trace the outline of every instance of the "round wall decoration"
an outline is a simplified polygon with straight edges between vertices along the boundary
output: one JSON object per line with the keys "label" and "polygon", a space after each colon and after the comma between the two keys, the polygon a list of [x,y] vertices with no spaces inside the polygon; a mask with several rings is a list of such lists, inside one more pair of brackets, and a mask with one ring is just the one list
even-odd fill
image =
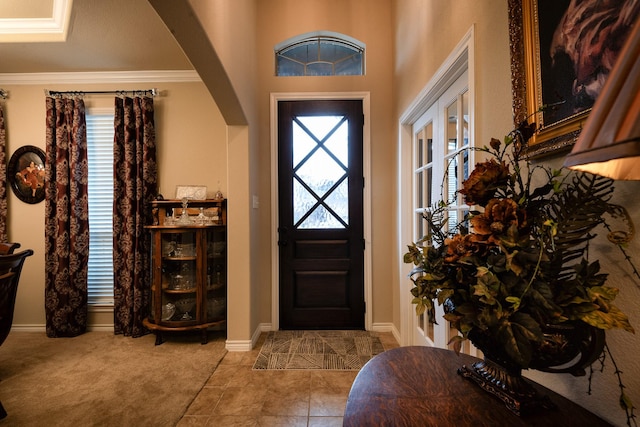
{"label": "round wall decoration", "polygon": [[19,148],[13,153],[8,164],[7,177],[11,185],[12,190],[17,197],[24,202],[32,204],[38,203],[44,200],[45,194],[44,182],[45,168],[45,154],[43,150],[35,146],[28,145]]}

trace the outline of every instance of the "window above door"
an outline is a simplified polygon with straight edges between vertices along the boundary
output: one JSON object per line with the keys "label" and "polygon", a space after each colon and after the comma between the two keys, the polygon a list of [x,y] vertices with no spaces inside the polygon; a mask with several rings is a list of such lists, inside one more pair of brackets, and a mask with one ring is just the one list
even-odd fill
{"label": "window above door", "polygon": [[276,76],[325,76],[348,75],[364,75],[364,61],[365,45],[360,41],[338,33],[307,33],[284,41],[275,47]]}

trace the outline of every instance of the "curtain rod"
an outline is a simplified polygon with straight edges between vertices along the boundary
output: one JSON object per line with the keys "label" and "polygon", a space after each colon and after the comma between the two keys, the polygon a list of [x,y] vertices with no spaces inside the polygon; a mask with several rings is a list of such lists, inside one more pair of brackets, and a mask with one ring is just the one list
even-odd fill
{"label": "curtain rod", "polygon": [[2,99],[6,99],[8,96],[8,92],[4,89],[0,88],[0,96]]}
{"label": "curtain rod", "polygon": [[54,91],[45,89],[45,96],[68,95],[75,95],[79,96],[95,94],[105,94],[124,95],[128,94],[137,95],[147,94],[151,93],[152,97],[159,96],[159,92],[157,88],[151,88],[153,89],[137,90],[122,90],[100,91]]}

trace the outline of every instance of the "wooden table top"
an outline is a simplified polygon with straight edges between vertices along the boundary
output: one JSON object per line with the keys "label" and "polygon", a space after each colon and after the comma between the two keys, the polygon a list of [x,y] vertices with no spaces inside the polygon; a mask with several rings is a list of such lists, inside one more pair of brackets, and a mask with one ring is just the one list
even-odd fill
{"label": "wooden table top", "polygon": [[611,426],[607,422],[560,395],[530,380],[539,392],[548,396],[557,406],[556,410],[542,411],[521,418],[514,414],[500,401],[469,380],[457,374],[457,369],[463,365],[469,366],[480,359],[462,354],[458,357],[453,351],[429,347],[401,347],[381,353],[369,361],[358,374],[350,391],[343,420],[343,427],[384,426],[454,426],[458,427],[471,426],[510,426],[548,426],[578,427]]}

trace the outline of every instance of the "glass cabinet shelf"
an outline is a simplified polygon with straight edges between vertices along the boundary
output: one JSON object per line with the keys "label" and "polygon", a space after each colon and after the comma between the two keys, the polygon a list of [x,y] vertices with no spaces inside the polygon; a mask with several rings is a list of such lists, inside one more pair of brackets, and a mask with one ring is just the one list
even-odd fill
{"label": "glass cabinet shelf", "polygon": [[[155,224],[147,227],[152,236],[152,281],[150,285],[152,300],[149,316],[144,321],[145,326],[156,334],[156,345],[163,343],[163,332],[179,332],[199,329],[202,333],[202,344],[207,343],[207,329],[224,329],[226,325],[226,273],[227,269],[226,254],[226,199],[193,201],[194,207],[186,220],[182,212],[182,202],[177,200],[169,201],[165,200],[152,202]],[[204,211],[217,213],[216,220],[202,220]],[[177,212],[180,216],[180,225],[168,219],[176,217]]]}

